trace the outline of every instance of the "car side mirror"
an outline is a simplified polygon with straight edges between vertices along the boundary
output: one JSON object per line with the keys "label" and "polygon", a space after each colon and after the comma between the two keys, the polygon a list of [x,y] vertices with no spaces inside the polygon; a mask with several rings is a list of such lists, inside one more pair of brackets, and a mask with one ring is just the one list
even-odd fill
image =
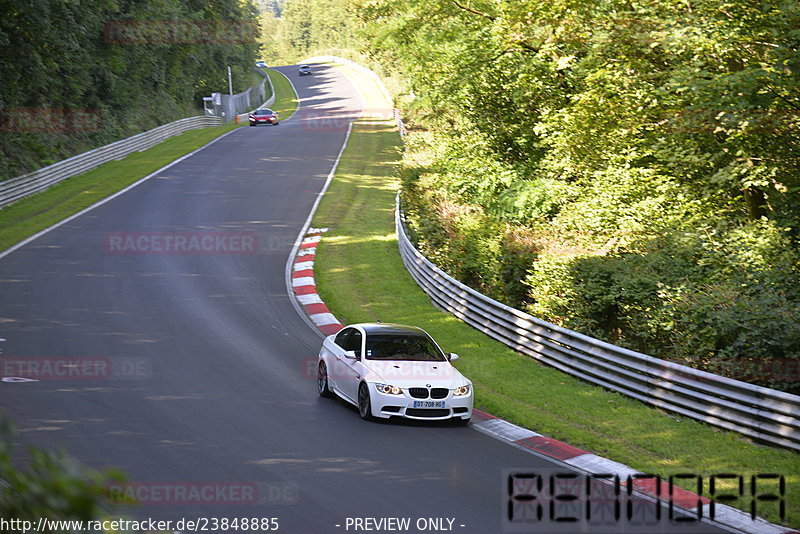
{"label": "car side mirror", "polygon": [[448,360],[451,362],[456,360],[460,357],[455,353],[450,353],[446,356],[448,356]]}
{"label": "car side mirror", "polygon": [[358,357],[355,351],[345,351],[344,355],[347,359],[351,359],[355,360],[359,358]]}

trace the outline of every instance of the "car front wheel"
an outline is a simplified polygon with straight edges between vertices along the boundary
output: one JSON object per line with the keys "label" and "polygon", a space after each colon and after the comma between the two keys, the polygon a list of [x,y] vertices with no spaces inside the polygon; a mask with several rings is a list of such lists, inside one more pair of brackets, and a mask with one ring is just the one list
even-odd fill
{"label": "car front wheel", "polygon": [[375,419],[372,415],[371,408],[371,404],[369,390],[366,383],[361,383],[358,393],[358,406],[360,415],[362,419],[369,421]]}
{"label": "car front wheel", "polygon": [[328,381],[327,368],[325,362],[321,361],[318,368],[318,392],[321,397],[332,397],[329,387]]}

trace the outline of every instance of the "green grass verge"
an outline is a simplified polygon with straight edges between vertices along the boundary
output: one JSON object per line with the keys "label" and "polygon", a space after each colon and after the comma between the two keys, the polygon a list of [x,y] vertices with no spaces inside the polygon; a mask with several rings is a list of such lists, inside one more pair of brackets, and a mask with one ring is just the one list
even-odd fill
{"label": "green grass verge", "polygon": [[[406,271],[399,255],[393,220],[394,197],[398,186],[395,169],[399,161],[400,141],[391,124],[363,121],[356,124],[334,179],[313,220],[313,227],[331,227],[319,246],[315,267],[318,291],[333,313],[344,323],[380,321],[415,324],[430,332],[446,352],[457,352],[461,357],[456,365],[475,383],[476,407],[530,429],[628,465],[643,472],[665,476],[692,473],[704,476],[704,494],[708,495],[708,475],[733,473],[747,476],[758,473],[776,473],[786,476],[786,524],[800,525],[800,463],[797,453],[754,444],[733,433],[721,431],[696,421],[659,411],[624,396],[582,382],[515,352],[435,307]],[[777,503],[758,502],[758,515],[780,523]],[[751,498],[743,498],[729,504],[749,511]],[[776,485],[765,483],[759,491],[778,493]],[[719,486],[729,493],[736,489],[726,484]]]}
{"label": "green grass verge", "polygon": [[[92,170],[65,180],[42,192],[25,198],[0,210],[0,247],[1,251],[116,192],[184,155],[206,144],[215,138],[238,126],[245,126],[246,122],[240,125],[226,125],[189,131],[169,139],[148,150],[131,154],[121,160],[106,163]],[[279,110],[282,121],[289,118],[297,108],[297,96],[287,78],[271,68],[268,72],[272,80],[276,95],[274,109]]]}
{"label": "green grass verge", "polygon": [[267,69],[266,71],[270,78],[275,92],[275,100],[272,109],[278,112],[280,120],[287,120],[293,115],[297,108],[297,96],[291,83],[287,77],[278,71],[271,69]]}

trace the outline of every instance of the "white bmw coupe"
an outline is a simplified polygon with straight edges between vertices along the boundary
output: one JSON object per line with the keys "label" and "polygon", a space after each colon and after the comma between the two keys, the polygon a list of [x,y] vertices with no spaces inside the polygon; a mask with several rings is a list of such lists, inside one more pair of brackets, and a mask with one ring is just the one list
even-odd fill
{"label": "white bmw coupe", "polygon": [[473,384],[450,363],[458,358],[456,354],[445,354],[427,333],[419,328],[394,324],[364,323],[350,325],[324,340],[318,359],[318,392],[323,397],[336,395],[357,406],[363,419],[402,417],[421,420],[452,420],[466,424],[471,417],[473,406]]}

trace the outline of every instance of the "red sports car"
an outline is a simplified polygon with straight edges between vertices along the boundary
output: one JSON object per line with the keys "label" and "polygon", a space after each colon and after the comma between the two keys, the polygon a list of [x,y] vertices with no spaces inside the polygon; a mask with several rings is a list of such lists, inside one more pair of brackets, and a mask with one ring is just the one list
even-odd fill
{"label": "red sports car", "polygon": [[249,114],[249,122],[250,126],[255,126],[259,124],[270,124],[277,125],[279,124],[278,113],[270,109],[259,109]]}

